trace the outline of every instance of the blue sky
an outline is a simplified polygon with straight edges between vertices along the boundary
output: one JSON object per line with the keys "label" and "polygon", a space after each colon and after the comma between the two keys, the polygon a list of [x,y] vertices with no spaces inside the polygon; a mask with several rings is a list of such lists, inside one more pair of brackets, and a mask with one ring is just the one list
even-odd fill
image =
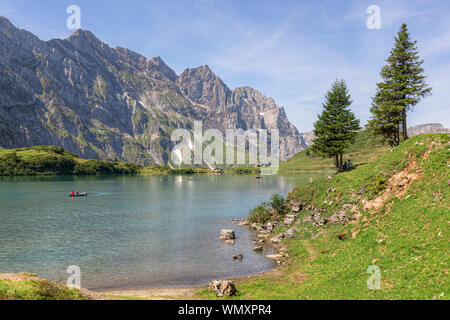
{"label": "blue sky", "polygon": [[[338,1],[334,0],[293,1],[255,0],[191,0],[149,0],[112,0],[106,1],[66,0],[0,0],[0,15],[5,16],[17,26],[32,32],[42,39],[65,38],[73,32],[66,27],[67,6],[74,4],[80,6],[82,28],[91,31],[109,45],[125,47],[149,57],[159,56],[178,73],[189,67],[194,67],[206,64],[233,89],[242,86],[250,86],[275,99],[280,106],[284,106],[289,118],[301,132],[310,131],[321,109],[324,95],[335,78],[344,78],[347,82],[354,101],[352,108],[364,125],[370,116],[369,112],[371,97],[375,92],[375,85],[379,79],[379,72],[385,61],[393,44],[393,37],[403,21],[408,24],[413,39],[417,40],[429,84],[434,88],[433,96],[425,99],[409,117],[410,125],[432,122],[439,122],[450,128],[450,0],[385,1],[377,0]],[[367,15],[366,10],[369,5],[378,5],[381,10],[381,30],[369,30],[366,26]]]}

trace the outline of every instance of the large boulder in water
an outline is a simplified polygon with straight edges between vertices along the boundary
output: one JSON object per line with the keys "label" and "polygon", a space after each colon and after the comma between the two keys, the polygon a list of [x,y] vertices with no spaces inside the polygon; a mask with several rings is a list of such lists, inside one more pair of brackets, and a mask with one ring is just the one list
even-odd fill
{"label": "large boulder in water", "polygon": [[235,234],[234,230],[224,229],[222,229],[220,235],[220,240],[226,241],[227,240],[235,240]]}

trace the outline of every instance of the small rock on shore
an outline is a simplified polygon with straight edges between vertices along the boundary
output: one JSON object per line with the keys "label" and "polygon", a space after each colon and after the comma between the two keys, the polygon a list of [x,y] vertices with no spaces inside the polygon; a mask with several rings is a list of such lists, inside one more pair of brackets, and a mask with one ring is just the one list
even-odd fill
{"label": "small rock on shore", "polygon": [[219,297],[228,296],[232,296],[236,293],[236,289],[232,281],[226,280],[214,280],[208,285],[208,289],[212,291]]}

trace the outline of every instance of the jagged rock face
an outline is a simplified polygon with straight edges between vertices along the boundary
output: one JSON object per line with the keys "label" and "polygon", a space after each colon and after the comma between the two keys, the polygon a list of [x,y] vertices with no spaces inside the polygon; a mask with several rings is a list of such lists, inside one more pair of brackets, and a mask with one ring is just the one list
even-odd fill
{"label": "jagged rock face", "polygon": [[450,129],[446,129],[442,124],[438,123],[431,123],[429,124],[424,124],[411,127],[408,130],[408,135],[411,137],[416,136],[420,134],[433,133],[446,133],[450,132]]}
{"label": "jagged rock face", "polygon": [[315,138],[314,131],[306,133],[301,133],[302,138],[304,143],[307,147],[309,147],[313,145],[313,141]]}
{"label": "jagged rock face", "polygon": [[78,30],[70,38],[42,41],[29,32],[14,27],[6,18],[0,17],[0,146],[6,148],[24,147],[38,145],[57,145],[86,158],[112,159],[117,158],[140,164],[167,163],[173,146],[170,136],[175,128],[192,129],[194,120],[203,120],[204,128],[235,129],[263,128],[280,130],[280,143],[281,159],[286,160],[305,147],[303,141],[296,128],[289,122],[283,109],[278,107],[273,100],[250,88],[239,88],[232,91],[206,66],[194,69],[188,69],[179,76],[158,57],[149,59],[124,48],[111,48],[88,31]]}
{"label": "jagged rock face", "polygon": [[195,103],[206,106],[212,112],[226,111],[231,99],[231,90],[224,84],[222,80],[213,73],[207,65],[193,69],[187,69],[179,76],[176,82],[183,94]]}

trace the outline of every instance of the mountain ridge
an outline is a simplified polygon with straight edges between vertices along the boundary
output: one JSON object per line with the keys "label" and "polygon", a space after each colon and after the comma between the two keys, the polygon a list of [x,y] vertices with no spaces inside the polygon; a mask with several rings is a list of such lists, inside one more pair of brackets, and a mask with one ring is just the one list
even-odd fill
{"label": "mountain ridge", "polygon": [[422,124],[414,126],[408,128],[408,135],[411,137],[417,136],[417,135],[425,133],[449,133],[450,129],[446,128],[440,123],[425,123],[427,124]]}
{"label": "mountain ridge", "polygon": [[206,65],[195,68],[188,68],[178,76],[159,56],[150,59],[129,49],[118,47],[112,48],[87,30],[76,30],[69,38],[43,41],[28,31],[17,28],[6,18],[0,18],[0,71],[0,146],[6,148],[30,147],[37,145],[55,145],[86,158],[101,159],[118,159],[144,165],[155,164],[167,164],[170,159],[170,151],[174,144],[170,138],[172,131],[179,128],[192,129],[194,121],[203,121],[204,129],[217,128],[224,132],[228,129],[280,129],[280,154],[283,162],[307,146],[297,129],[289,121],[283,108],[278,107],[273,99],[250,87],[243,87],[232,90]]}

